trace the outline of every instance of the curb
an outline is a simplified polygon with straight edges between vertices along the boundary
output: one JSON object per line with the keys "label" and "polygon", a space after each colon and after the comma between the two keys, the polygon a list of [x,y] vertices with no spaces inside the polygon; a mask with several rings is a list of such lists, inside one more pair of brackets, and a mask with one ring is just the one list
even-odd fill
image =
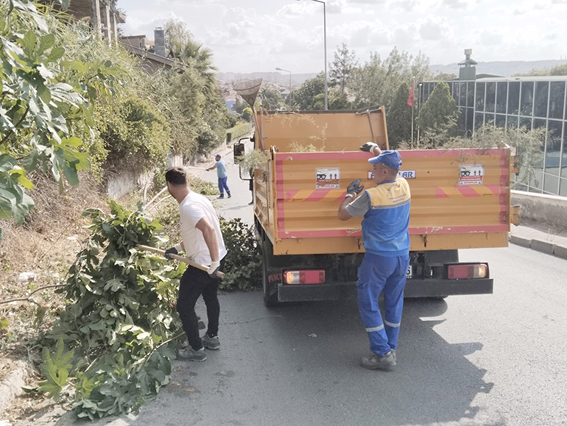
{"label": "curb", "polygon": [[28,376],[28,370],[23,362],[18,362],[19,366],[15,370],[11,372],[9,376],[0,383],[0,415],[4,413],[9,407],[14,398],[23,394],[24,392],[22,387],[26,385],[25,381]]}
{"label": "curb", "polygon": [[510,235],[509,242],[515,245],[530,249],[550,255],[567,260],[567,247],[533,239],[528,239],[513,235]]}

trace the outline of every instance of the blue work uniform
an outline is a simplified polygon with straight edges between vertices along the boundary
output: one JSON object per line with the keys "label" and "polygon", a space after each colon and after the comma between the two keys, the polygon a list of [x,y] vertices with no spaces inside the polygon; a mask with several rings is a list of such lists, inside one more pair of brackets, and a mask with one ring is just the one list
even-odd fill
{"label": "blue work uniform", "polygon": [[224,196],[224,191],[225,189],[227,193],[230,198],[231,193],[229,188],[227,184],[227,178],[228,180],[226,165],[224,161],[220,160],[216,162],[218,181],[218,185],[221,196]]}
{"label": "blue work uniform", "polygon": [[[366,253],[358,272],[357,290],[358,294],[358,302],[361,318],[369,337],[371,351],[379,356],[383,356],[397,347],[403,307],[403,292],[406,282],[406,272],[408,268],[410,240],[408,231],[411,195],[409,185],[404,178],[399,177],[394,181],[385,181],[370,189],[346,207],[346,211],[353,216],[358,217],[364,216],[362,223],[362,234]],[[379,309],[378,300],[381,293],[384,294],[385,319],[383,319]]]}

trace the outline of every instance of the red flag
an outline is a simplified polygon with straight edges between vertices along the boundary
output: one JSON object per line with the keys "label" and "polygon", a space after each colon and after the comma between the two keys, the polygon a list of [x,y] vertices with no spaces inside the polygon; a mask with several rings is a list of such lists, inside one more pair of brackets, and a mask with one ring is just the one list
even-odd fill
{"label": "red flag", "polygon": [[414,106],[414,91],[415,83],[413,83],[412,86],[409,97],[408,98],[407,104],[412,107]]}

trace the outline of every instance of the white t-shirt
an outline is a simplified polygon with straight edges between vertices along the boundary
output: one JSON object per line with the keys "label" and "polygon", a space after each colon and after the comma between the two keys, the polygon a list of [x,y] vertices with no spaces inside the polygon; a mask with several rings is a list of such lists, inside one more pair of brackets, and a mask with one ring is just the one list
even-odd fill
{"label": "white t-shirt", "polygon": [[219,250],[219,260],[223,259],[227,253],[220,228],[218,217],[210,201],[202,195],[191,191],[183,200],[179,205],[180,213],[180,228],[186,256],[198,263],[205,265],[209,265],[212,263],[208,247],[201,231],[194,226],[203,218],[206,217],[213,227],[217,235]]}

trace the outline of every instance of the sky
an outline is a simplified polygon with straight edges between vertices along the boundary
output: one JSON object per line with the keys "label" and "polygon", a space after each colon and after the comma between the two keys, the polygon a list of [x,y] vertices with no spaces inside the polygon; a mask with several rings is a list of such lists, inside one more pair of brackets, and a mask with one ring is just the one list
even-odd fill
{"label": "sky", "polygon": [[[430,64],[448,64],[464,60],[464,48],[473,48],[473,58],[479,62],[525,60],[567,59],[567,0],[326,0],[327,38],[327,63],[332,62],[337,47],[344,43],[355,52],[360,64],[368,60],[372,51],[384,57],[395,47],[415,55],[421,52],[430,58]],[[153,40],[153,30],[171,19],[183,20],[196,40],[213,51],[215,65],[220,72],[234,72],[239,73],[275,71],[276,66],[295,73],[311,73],[323,71],[324,64],[323,5],[312,0],[118,0],[117,6],[126,12],[127,19],[122,28],[125,35],[144,35]]]}

